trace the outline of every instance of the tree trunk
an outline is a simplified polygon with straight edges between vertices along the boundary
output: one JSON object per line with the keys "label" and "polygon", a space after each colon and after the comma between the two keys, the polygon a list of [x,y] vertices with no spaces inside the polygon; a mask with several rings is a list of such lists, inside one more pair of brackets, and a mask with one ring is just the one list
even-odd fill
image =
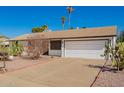
{"label": "tree trunk", "polygon": [[70,21],[71,13],[69,13],[69,19],[68,17],[69,25],[68,23],[69,28],[68,26],[69,30],[71,28],[70,25],[71,24]]}
{"label": "tree trunk", "polygon": [[62,24],[62,28],[64,31],[64,24]]}

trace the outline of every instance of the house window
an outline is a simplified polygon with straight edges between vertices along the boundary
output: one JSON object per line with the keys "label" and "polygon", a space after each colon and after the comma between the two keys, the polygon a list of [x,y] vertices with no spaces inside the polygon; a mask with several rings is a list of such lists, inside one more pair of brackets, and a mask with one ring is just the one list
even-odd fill
{"label": "house window", "polygon": [[61,50],[61,41],[50,41],[50,49],[53,50]]}

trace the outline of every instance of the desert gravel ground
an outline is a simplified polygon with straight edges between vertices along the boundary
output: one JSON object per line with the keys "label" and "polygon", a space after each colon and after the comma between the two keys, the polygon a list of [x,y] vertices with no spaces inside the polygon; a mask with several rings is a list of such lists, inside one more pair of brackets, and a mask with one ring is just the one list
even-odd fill
{"label": "desert gravel ground", "polygon": [[[90,60],[86,59],[70,58],[62,58],[57,57],[53,58],[42,58],[34,63],[34,64],[29,60],[30,61],[29,64],[31,65],[28,65],[28,60],[17,59],[16,62],[12,63],[9,63],[8,67],[9,71],[3,74],[2,72],[0,75],[0,86],[5,87],[3,86],[10,87],[38,87],[36,86],[45,87],[89,87],[90,85],[93,81],[99,70],[99,68],[94,68],[89,66],[89,65],[93,65],[102,66],[104,62],[103,60]],[[17,65],[18,63],[19,61],[19,66]],[[18,69],[18,68],[22,68],[23,69]],[[16,64],[15,66],[13,65]],[[22,67],[24,66],[25,68]]]}
{"label": "desert gravel ground", "polygon": [[[101,72],[98,78],[94,84],[93,87],[124,87],[124,71],[119,71],[108,69],[110,70],[106,70],[103,72]],[[108,63],[106,67],[111,68],[109,64]]]}

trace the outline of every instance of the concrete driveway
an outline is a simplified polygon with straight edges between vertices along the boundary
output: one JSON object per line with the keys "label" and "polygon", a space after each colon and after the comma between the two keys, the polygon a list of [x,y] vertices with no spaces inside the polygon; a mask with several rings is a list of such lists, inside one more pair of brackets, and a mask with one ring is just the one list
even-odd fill
{"label": "concrete driveway", "polygon": [[[9,87],[9,86],[14,87],[18,86],[23,87],[31,87],[29,86],[36,87],[40,86],[47,87],[89,87],[90,85],[93,81],[99,70],[99,68],[95,68],[88,66],[91,65],[101,66],[105,63],[104,62],[103,60],[90,60],[86,59],[68,58],[51,58],[42,61],[47,61],[46,62],[42,62],[42,64],[35,65],[33,66],[18,70],[10,72],[4,73],[5,74],[0,74],[0,86],[4,86]],[[42,59],[40,60],[41,61],[43,60]]]}

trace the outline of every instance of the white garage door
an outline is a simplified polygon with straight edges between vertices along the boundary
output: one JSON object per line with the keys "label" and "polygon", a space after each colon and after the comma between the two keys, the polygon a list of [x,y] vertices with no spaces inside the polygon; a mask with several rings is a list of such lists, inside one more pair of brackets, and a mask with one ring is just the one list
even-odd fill
{"label": "white garage door", "polygon": [[105,58],[100,56],[104,54],[105,40],[96,40],[94,41],[65,41],[65,49],[64,53],[65,51],[65,56],[68,57],[77,57],[86,58],[97,59],[101,59]]}

